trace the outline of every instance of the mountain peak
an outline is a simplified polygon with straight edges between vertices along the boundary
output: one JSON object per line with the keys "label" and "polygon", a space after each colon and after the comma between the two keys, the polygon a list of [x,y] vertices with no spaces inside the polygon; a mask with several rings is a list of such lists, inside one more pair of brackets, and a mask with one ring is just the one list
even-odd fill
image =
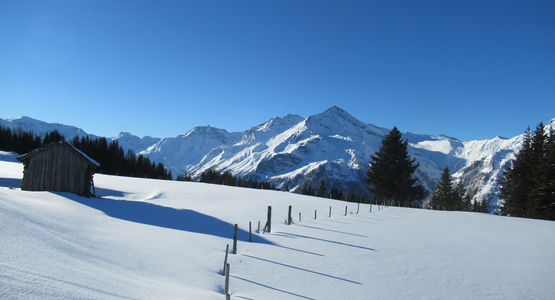
{"label": "mountain peak", "polygon": [[333,113],[346,113],[346,111],[342,109],[337,106],[333,106],[331,107],[325,111],[324,112],[324,113],[328,112]]}
{"label": "mountain peak", "polygon": [[364,127],[365,124],[352,116],[344,110],[336,106],[333,106],[322,113],[311,116],[307,119],[307,124],[317,124],[327,128],[337,128],[337,126],[343,127],[348,126]]}
{"label": "mountain peak", "polygon": [[357,119],[355,118],[346,111],[336,106],[333,106],[321,113],[320,115],[327,117],[332,117],[336,118],[338,117],[344,119],[350,120],[351,122],[362,123]]}
{"label": "mountain peak", "polygon": [[305,119],[297,115],[289,114],[283,118],[279,117],[275,117],[258,126],[252,128],[249,130],[260,131],[270,131],[277,128],[280,133]]}
{"label": "mountain peak", "polygon": [[226,141],[234,135],[230,133],[227,130],[214,127],[208,125],[206,126],[197,126],[190,130],[185,134],[178,137],[182,138],[186,137],[199,136],[205,137],[211,139],[215,139],[219,140]]}
{"label": "mountain peak", "polygon": [[9,122],[16,123],[22,123],[39,124],[45,124],[46,122],[34,119],[30,117],[26,116],[20,116],[22,117],[18,117],[6,120]]}

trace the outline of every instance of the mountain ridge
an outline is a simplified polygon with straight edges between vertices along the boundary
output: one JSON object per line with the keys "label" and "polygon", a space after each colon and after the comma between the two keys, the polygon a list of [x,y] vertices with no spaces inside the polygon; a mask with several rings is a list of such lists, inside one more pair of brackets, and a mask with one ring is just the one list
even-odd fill
{"label": "mountain ridge", "polygon": [[[389,129],[362,122],[336,105],[320,113],[305,118],[292,114],[282,117],[275,117],[241,132],[233,132],[209,126],[196,126],[182,135],[166,138],[156,138],[148,136],[140,138],[124,131],[109,140],[116,140],[125,150],[130,149],[170,168],[174,174],[186,173],[196,177],[208,169],[215,169],[241,177],[249,177],[270,182],[281,189],[298,192],[309,186],[315,190],[323,179],[328,189],[334,187],[368,197],[369,195],[363,180],[371,155],[377,151]],[[497,184],[503,168],[513,159],[520,148],[522,135],[511,138],[496,137],[488,140],[463,141],[444,135],[430,135],[405,132],[402,137],[409,143],[409,153],[420,165],[416,172],[419,182],[431,192],[439,180],[443,167],[448,166],[456,181],[464,184],[475,201],[488,201],[491,211],[499,205],[497,197],[498,189]],[[54,123],[48,123],[27,117],[21,117],[8,120],[0,120],[0,126],[23,129],[41,135],[52,130],[57,130],[69,139],[75,136],[87,136],[98,138],[76,127]],[[545,127],[555,128],[555,118]]]}

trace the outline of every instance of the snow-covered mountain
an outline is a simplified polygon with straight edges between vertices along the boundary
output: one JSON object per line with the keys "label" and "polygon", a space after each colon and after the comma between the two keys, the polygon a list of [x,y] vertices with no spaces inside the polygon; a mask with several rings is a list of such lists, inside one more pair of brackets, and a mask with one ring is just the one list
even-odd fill
{"label": "snow-covered mountain", "polygon": [[[228,171],[237,176],[243,176],[269,181],[283,190],[300,191],[309,184],[315,190],[323,178],[329,190],[333,187],[363,195],[368,195],[363,179],[372,154],[379,149],[382,140],[389,130],[359,121],[337,106],[307,118],[294,115],[273,118],[264,123],[242,132],[232,132],[208,126],[195,127],[183,135],[167,138],[139,137],[123,132],[114,138],[125,149],[132,149],[135,153],[144,155],[157,162],[162,162],[176,174],[188,173],[194,177],[209,169]],[[498,137],[490,140],[464,142],[452,137],[407,133],[402,136],[409,141],[409,153],[420,165],[415,174],[419,180],[430,192],[435,187],[445,166],[449,167],[455,178],[466,186],[473,199],[478,201],[487,200],[492,210],[497,207],[497,183],[502,170],[520,148],[522,135],[510,139]],[[84,131],[75,127],[58,124],[50,124],[25,117],[8,120],[0,120],[0,126],[30,130],[40,135],[55,129],[69,138],[86,135]],[[555,129],[555,118],[548,125]]]}
{"label": "snow-covered mountain", "polygon": [[99,137],[97,136],[88,134],[81,129],[73,126],[65,125],[57,123],[48,123],[25,116],[15,118],[6,120],[0,119],[0,126],[5,128],[9,128],[13,130],[18,129],[25,131],[32,131],[35,135],[43,137],[47,133],[56,130],[66,137],[72,137],[76,136],[83,137],[81,136]]}

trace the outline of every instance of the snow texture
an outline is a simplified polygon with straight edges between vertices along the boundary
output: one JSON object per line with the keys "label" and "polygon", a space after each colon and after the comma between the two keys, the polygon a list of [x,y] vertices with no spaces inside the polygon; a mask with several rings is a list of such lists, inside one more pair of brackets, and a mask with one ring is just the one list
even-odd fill
{"label": "snow texture", "polygon": [[[207,184],[95,175],[95,186],[99,198],[83,198],[70,193],[20,191],[22,164],[0,161],[0,299],[223,299],[224,279],[221,275],[226,245],[232,246],[233,226],[239,224],[238,255],[229,254],[231,299],[538,299],[551,299],[555,293],[555,253],[555,222],[464,212],[451,212],[392,207],[385,209],[362,203],[357,215],[357,204],[276,191],[258,190]],[[259,220],[264,227],[268,206],[272,206],[272,233],[253,233],[253,241],[249,243],[249,221],[256,230]],[[286,225],[288,205],[292,205],[294,225]],[[333,216],[327,217],[331,206]]]}

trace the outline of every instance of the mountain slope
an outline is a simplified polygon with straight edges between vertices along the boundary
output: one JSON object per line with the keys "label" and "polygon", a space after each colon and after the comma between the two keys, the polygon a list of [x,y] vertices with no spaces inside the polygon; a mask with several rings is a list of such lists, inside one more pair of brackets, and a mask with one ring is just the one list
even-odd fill
{"label": "mountain slope", "polygon": [[[125,132],[111,139],[116,140],[125,148],[144,155],[157,162],[162,162],[176,174],[188,173],[196,177],[208,169],[214,169],[260,180],[267,180],[284,190],[299,191],[308,186],[316,190],[323,179],[328,189],[334,187],[369,197],[363,180],[371,155],[379,149],[382,140],[389,130],[359,121],[337,106],[323,112],[306,118],[295,115],[276,117],[242,132],[230,132],[209,126],[195,127],[183,135],[169,138],[137,137]],[[497,185],[502,170],[520,148],[522,135],[509,139],[499,137],[489,140],[466,142],[442,135],[433,136],[406,132],[402,136],[409,141],[409,153],[420,165],[416,172],[419,182],[431,192],[439,180],[443,167],[448,166],[455,179],[464,184],[475,201],[487,200],[492,211],[498,206]],[[84,131],[71,126],[47,123],[24,117],[5,121],[0,119],[0,125],[34,131],[39,134],[56,129],[70,138],[76,135],[87,135]],[[555,127],[554,118],[547,127]]]}

